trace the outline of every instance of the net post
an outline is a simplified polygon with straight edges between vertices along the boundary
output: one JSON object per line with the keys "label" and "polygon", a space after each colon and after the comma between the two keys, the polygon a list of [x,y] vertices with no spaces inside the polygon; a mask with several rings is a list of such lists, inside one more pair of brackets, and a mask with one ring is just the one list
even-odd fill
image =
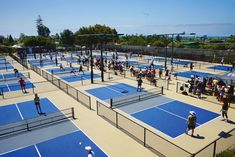
{"label": "net post", "polygon": [[114,112],[116,113],[116,128],[120,127],[118,125],[118,112]]}
{"label": "net post", "polygon": [[28,120],[26,120],[26,123],[27,131],[30,131]]}
{"label": "net post", "polygon": [[139,102],[141,99],[140,94],[138,98],[139,98]]}
{"label": "net post", "polygon": [[163,85],[161,88],[161,93],[163,96]]}
{"label": "net post", "polygon": [[144,128],[144,147],[146,147],[146,128]]}
{"label": "net post", "polygon": [[215,140],[214,144],[213,155],[213,157],[216,157],[216,144],[217,144]]}
{"label": "net post", "polygon": [[112,109],[113,105],[113,99],[111,97],[110,102],[110,106]]}
{"label": "net post", "polygon": [[76,119],[75,116],[74,107],[71,108],[72,112],[72,118],[75,119]]}

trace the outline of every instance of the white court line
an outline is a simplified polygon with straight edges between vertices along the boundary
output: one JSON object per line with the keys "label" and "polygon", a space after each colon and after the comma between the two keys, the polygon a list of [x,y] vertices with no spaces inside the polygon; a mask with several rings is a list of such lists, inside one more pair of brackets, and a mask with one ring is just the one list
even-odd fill
{"label": "white court line", "polygon": [[24,120],[24,119],[20,110],[19,109],[18,105],[16,104],[15,104],[18,111],[22,120]]}
{"label": "white court line", "polygon": [[127,95],[122,93],[121,92],[111,88],[107,86],[104,88],[107,88],[114,91],[119,93],[123,95]]}
{"label": "white court line", "polygon": [[[197,129],[202,126],[216,119],[219,119],[221,117],[219,116],[217,117],[212,119],[198,126],[197,125],[195,129]],[[180,137],[186,134],[182,134],[180,135],[179,135],[173,138],[175,139]],[[186,127],[187,129],[187,126]]]}
{"label": "white court line", "polygon": [[143,110],[136,111],[132,113],[128,113],[130,114],[133,114],[144,111],[145,110],[146,110],[157,107],[158,106],[159,106],[172,102],[177,100],[169,100],[171,101],[160,103],[162,104],[158,104],[147,108],[141,109]]}
{"label": "white court line", "polygon": [[39,156],[40,157],[41,157],[41,155],[36,145],[34,145],[35,148]]}
{"label": "white court line", "polygon": [[[84,134],[85,134],[87,138],[91,140],[101,151],[109,157],[109,155],[95,142],[83,131],[82,130],[82,129],[78,127],[76,123],[70,119],[68,120],[72,123],[74,123],[72,124],[76,126],[78,130],[72,131],[71,133],[78,131],[80,131]],[[61,113],[61,109],[60,111],[58,107],[54,105],[54,102],[53,104]],[[52,102],[49,98],[46,99],[50,100]],[[68,134],[70,134],[69,132]]]}
{"label": "white court line", "polygon": [[[188,119],[183,117],[168,111],[160,108],[158,107],[154,107],[165,112],[172,115],[187,121],[187,120]],[[202,125],[198,123],[197,123],[195,124]]]}
{"label": "white court line", "polygon": [[6,84],[7,88],[8,88],[9,92],[11,91],[8,84]]}

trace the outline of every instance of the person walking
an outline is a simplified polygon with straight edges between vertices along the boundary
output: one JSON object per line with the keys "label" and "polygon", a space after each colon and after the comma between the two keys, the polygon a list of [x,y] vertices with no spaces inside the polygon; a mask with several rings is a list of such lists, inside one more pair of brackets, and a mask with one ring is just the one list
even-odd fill
{"label": "person walking", "polygon": [[91,147],[92,146],[86,146],[85,149],[87,151],[88,155],[87,157],[95,157],[95,154]]}
{"label": "person walking", "polygon": [[18,82],[19,82],[21,89],[23,93],[27,93],[26,88],[26,82],[24,81],[22,77],[21,77]]}
{"label": "person walking", "polygon": [[223,103],[221,111],[222,112],[222,116],[223,118],[226,117],[226,121],[228,122],[228,117],[227,112],[228,114],[228,109],[229,107],[227,98],[223,98]]}
{"label": "person walking", "polygon": [[224,63],[224,57],[222,57],[221,60],[221,65],[225,64]]}
{"label": "person walking", "polygon": [[191,130],[192,130],[191,136],[194,136],[194,130],[196,126],[196,113],[193,111],[189,111],[189,115],[187,119],[187,125],[186,134],[188,134],[188,131]]}
{"label": "person walking", "polygon": [[15,68],[14,71],[15,77],[19,77],[19,73],[18,69]]}
{"label": "person walking", "polygon": [[142,80],[140,76],[138,80],[137,78],[137,91],[140,91],[141,93],[141,89],[143,81]]}
{"label": "person walking", "polygon": [[191,61],[190,66],[190,71],[194,70],[193,69],[193,63]]}
{"label": "person walking", "polygon": [[81,64],[79,68],[79,73],[82,72],[84,76],[83,66]]}
{"label": "person walking", "polygon": [[35,96],[34,101],[36,109],[38,113],[39,115],[40,113],[40,115],[44,113],[42,112],[41,108],[40,99],[38,95],[37,94],[36,92]]}

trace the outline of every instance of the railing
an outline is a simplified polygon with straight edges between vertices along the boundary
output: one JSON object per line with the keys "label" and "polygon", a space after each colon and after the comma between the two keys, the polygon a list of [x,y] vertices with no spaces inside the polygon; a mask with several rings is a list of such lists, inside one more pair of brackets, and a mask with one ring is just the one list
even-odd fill
{"label": "railing", "polygon": [[118,128],[124,130],[127,134],[132,136],[135,139],[140,142],[146,147],[148,147],[158,152],[156,153],[162,156],[168,156],[166,157],[173,156],[179,156],[183,157],[194,156],[190,152],[180,147],[161,136],[148,129],[140,124],[136,121],[131,119],[124,115],[110,108],[104,104],[98,101],[97,102],[97,115],[98,115],[104,118],[110,122]]}
{"label": "railing", "polygon": [[17,133],[34,130],[34,129],[45,126],[58,123],[63,121],[71,119],[75,119],[74,108],[69,108],[60,111],[46,114],[46,116],[41,115],[41,116],[34,117],[29,119],[23,120],[16,122],[3,125],[0,126],[0,137],[5,136],[11,134]]}
{"label": "railing", "polygon": [[[97,114],[98,115],[102,117],[118,128],[122,130],[133,138],[141,143],[146,147],[152,149],[156,151],[158,155],[170,157],[171,156],[190,157],[188,156],[195,157],[215,157],[217,153],[219,153],[224,150],[235,144],[235,130],[234,128],[228,132],[223,132],[221,133],[219,138],[218,138],[195,153],[190,152],[187,150],[175,144],[154,132],[149,129],[148,129],[139,123],[138,120],[132,119],[128,116],[126,116],[116,111],[102,103],[98,101],[97,102],[96,106]],[[235,123],[233,122],[231,121],[231,123]]]}
{"label": "railing", "polygon": [[90,96],[87,95],[83,93],[77,89],[68,84],[60,79],[57,78],[53,75],[43,70],[41,70],[41,74],[42,74],[41,76],[50,82],[54,85],[58,87],[58,88],[62,90],[69,95],[81,103],[86,106],[90,109],[91,109],[91,100]]}
{"label": "railing", "polygon": [[28,69],[28,66],[27,59],[21,59],[16,56],[12,53],[9,53],[9,57],[10,56],[24,67],[27,69]]}

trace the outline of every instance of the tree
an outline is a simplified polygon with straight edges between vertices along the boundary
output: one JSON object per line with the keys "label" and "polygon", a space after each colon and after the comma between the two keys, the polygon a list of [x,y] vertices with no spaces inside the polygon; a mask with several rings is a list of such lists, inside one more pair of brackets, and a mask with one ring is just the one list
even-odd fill
{"label": "tree", "polygon": [[9,35],[8,40],[8,41],[11,45],[14,41],[14,40],[11,35]]}
{"label": "tree", "polygon": [[21,40],[25,37],[27,36],[23,33],[20,33],[19,38],[19,40]]}
{"label": "tree", "polygon": [[22,41],[24,44],[24,46],[29,47],[41,47],[50,49],[54,49],[55,48],[55,44],[53,40],[51,40],[53,39],[49,37],[37,36],[29,36],[25,37]]}
{"label": "tree", "polygon": [[73,32],[68,29],[65,29],[61,34],[60,32],[61,40],[62,45],[68,47],[69,46],[73,46],[75,41],[75,38]]}
{"label": "tree", "polygon": [[50,35],[50,31],[49,28],[44,25],[43,25],[42,21],[43,21],[41,17],[40,16],[39,14],[38,17],[36,21],[37,31],[39,36],[49,37],[48,36]]}
{"label": "tree", "polygon": [[2,44],[4,39],[5,39],[5,37],[1,35],[0,36],[0,44]]}
{"label": "tree", "polygon": [[[84,44],[89,45],[93,44],[96,45],[102,42],[103,43],[113,42],[113,41],[117,39],[117,32],[116,30],[104,25],[103,25],[95,24],[97,25],[85,27],[81,27],[75,34],[75,39],[77,44]],[[80,36],[85,34],[93,34],[95,35],[87,36]]]}

